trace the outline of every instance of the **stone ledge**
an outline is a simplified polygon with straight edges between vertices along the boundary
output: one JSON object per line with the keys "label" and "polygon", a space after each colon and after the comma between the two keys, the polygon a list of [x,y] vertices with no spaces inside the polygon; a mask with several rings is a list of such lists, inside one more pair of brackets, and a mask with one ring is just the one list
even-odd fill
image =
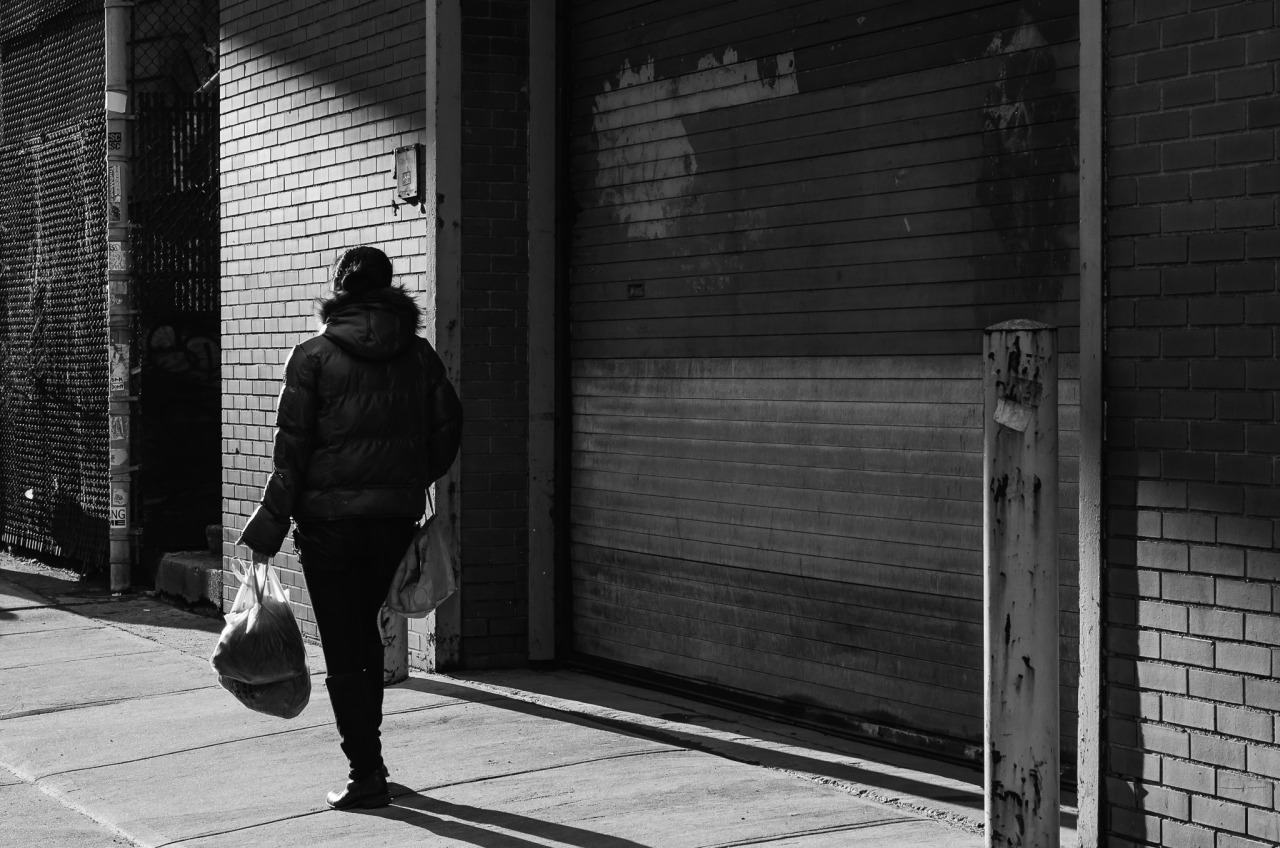
{"label": "stone ledge", "polygon": [[168,552],[161,558],[155,578],[155,588],[157,592],[177,596],[191,603],[205,601],[221,609],[222,591],[222,556],[203,551]]}

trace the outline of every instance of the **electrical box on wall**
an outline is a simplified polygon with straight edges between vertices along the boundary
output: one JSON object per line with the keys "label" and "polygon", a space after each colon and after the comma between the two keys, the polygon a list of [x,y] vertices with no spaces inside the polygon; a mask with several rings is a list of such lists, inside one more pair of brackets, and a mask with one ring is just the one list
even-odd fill
{"label": "electrical box on wall", "polygon": [[396,148],[395,153],[396,199],[405,204],[415,205],[424,202],[423,187],[425,180],[425,150],[423,144],[413,144]]}

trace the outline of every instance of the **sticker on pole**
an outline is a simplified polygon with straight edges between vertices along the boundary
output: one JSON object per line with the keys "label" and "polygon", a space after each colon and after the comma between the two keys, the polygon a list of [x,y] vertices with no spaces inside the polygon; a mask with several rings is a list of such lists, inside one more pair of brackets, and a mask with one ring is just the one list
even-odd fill
{"label": "sticker on pole", "polygon": [[120,163],[110,163],[108,166],[108,200],[112,203],[122,203],[122,167]]}
{"label": "sticker on pole", "polygon": [[124,488],[112,487],[109,509],[109,523],[111,528],[123,528],[128,526],[128,494]]}
{"label": "sticker on pole", "polygon": [[1003,391],[997,401],[994,417],[996,423],[1018,432],[1025,432],[1040,402],[1043,392],[1043,384],[1037,381],[1015,377],[1009,384],[1002,384]]}
{"label": "sticker on pole", "polygon": [[121,163],[109,163],[107,186],[109,223],[117,225],[124,223],[125,213],[123,200],[122,167]]}
{"label": "sticker on pole", "polygon": [[111,392],[127,392],[129,380],[129,347],[124,344],[112,344],[110,352],[110,366],[109,371]]}
{"label": "sticker on pole", "polygon": [[108,294],[110,306],[113,308],[127,309],[131,303],[131,287],[130,282],[127,278],[121,279],[116,279],[108,280]]}
{"label": "sticker on pole", "polygon": [[122,272],[127,271],[128,265],[128,254],[125,243],[121,241],[108,241],[107,268],[108,272]]}

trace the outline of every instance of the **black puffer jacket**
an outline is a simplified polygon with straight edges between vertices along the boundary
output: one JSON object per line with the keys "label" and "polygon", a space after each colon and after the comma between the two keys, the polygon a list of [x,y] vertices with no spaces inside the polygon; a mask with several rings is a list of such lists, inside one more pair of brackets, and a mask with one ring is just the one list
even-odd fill
{"label": "black puffer jacket", "polygon": [[294,348],[286,367],[284,384],[278,406],[273,469],[260,505],[246,524],[239,542],[262,554],[275,555],[289,529],[291,517],[300,521],[364,517],[420,517],[425,510],[425,487],[445,473],[458,454],[463,410],[439,357],[428,342],[414,334],[422,316],[412,297],[396,286],[360,294],[339,294],[322,304],[323,332]]}

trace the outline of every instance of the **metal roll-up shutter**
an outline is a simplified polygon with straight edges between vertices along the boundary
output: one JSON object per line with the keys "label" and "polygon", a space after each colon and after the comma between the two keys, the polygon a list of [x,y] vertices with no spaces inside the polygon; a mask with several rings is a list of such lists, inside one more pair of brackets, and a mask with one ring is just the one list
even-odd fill
{"label": "metal roll-up shutter", "polygon": [[656,672],[926,745],[972,754],[982,735],[981,330],[1010,317],[1032,318],[1059,326],[1063,354],[1061,516],[1064,763],[1073,762],[1076,661],[1077,202],[1075,176],[1077,24],[1074,2],[644,2],[572,2],[569,41],[570,178],[574,203],[570,265],[572,434],[571,547],[573,650],[582,657]]}

